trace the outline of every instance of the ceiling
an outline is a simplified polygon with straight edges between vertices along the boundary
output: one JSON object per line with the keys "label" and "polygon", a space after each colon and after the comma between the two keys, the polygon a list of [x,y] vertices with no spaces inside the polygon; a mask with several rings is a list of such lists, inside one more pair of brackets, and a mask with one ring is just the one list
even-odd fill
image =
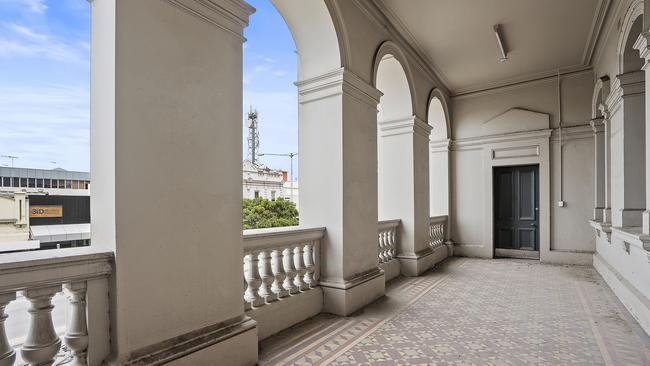
{"label": "ceiling", "polygon": [[[565,71],[583,68],[590,63],[597,34],[601,28],[603,15],[610,0],[384,0],[376,0],[377,4],[398,29],[405,30],[407,40],[425,57],[453,95],[461,94],[546,76],[556,73],[558,68]],[[501,24],[502,35],[508,51],[508,62],[500,62],[500,54],[493,28],[494,24]]]}

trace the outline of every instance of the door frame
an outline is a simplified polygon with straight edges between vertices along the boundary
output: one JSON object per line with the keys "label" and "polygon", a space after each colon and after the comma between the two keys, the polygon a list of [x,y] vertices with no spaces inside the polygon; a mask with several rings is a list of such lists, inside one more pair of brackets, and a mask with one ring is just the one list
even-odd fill
{"label": "door frame", "polygon": [[485,217],[484,236],[489,255],[493,258],[495,257],[494,228],[494,202],[493,167],[528,165],[538,165],[539,233],[538,249],[540,262],[552,260],[550,230],[550,150],[550,143],[551,129],[533,131],[508,134],[504,136],[500,136],[486,142],[483,148],[483,162],[485,182],[484,187],[484,200],[483,210]]}
{"label": "door frame", "polygon": [[[540,212],[539,208],[540,202],[540,195],[539,182],[540,178],[539,169],[539,164],[528,164],[524,165],[500,165],[492,167],[493,182],[497,169],[504,168],[531,167],[535,167],[535,192],[534,203],[537,229],[535,235],[535,249],[533,250],[520,249],[498,248],[496,247],[496,243],[494,243],[494,256],[497,257],[497,251],[502,252],[501,256],[530,259],[540,259],[540,223],[539,225]],[[496,185],[493,183],[493,208],[492,212],[494,229],[493,227],[493,241],[495,241],[497,236],[495,231],[497,211],[494,204],[497,193]],[[504,253],[510,253],[507,255]]]}

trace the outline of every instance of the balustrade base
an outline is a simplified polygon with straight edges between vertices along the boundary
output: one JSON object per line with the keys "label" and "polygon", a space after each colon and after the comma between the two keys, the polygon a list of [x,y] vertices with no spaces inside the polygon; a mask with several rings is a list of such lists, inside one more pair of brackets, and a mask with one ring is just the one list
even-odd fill
{"label": "balustrade base", "polygon": [[385,272],[378,268],[372,270],[361,274],[353,279],[340,282],[321,280],[320,285],[323,290],[324,300],[323,312],[329,313],[342,316],[347,316],[380,298],[385,295]]}
{"label": "balustrade base", "polygon": [[256,321],[257,321],[258,337],[260,341],[269,337],[300,322],[317,315],[322,311],[323,305],[323,292],[320,287],[316,287],[296,295],[282,298],[265,306],[247,311],[246,314]]}
{"label": "balustrade base", "polygon": [[385,273],[385,281],[387,282],[399,276],[400,274],[400,263],[398,259],[393,259],[387,262],[381,263],[380,262],[379,266]]}
{"label": "balustrade base", "polygon": [[133,352],[129,355],[121,356],[112,355],[104,364],[113,366],[124,365],[171,365],[175,366],[206,365],[214,364],[216,359],[220,365],[255,365],[258,360],[258,349],[257,322],[246,316],[240,318],[217,324],[193,331]]}
{"label": "balustrade base", "polygon": [[446,257],[448,252],[446,247],[442,246],[435,249],[428,248],[417,253],[413,254],[401,254],[397,256],[400,262],[401,274],[408,277],[415,277],[420,275],[431,268],[435,263],[439,262]]}

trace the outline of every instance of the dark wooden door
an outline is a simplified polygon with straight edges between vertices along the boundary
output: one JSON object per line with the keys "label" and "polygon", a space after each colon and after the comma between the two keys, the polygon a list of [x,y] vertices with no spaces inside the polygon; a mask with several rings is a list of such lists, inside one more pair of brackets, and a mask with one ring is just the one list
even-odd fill
{"label": "dark wooden door", "polygon": [[538,193],[538,165],[531,166],[494,167],[493,181],[494,193],[494,237],[495,248],[537,251],[538,247],[539,228]]}

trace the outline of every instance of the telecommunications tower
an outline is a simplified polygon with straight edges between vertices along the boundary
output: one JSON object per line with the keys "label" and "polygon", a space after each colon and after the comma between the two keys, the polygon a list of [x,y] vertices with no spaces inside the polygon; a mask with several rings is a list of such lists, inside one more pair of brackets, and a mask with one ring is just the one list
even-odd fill
{"label": "telecommunications tower", "polygon": [[259,154],[259,141],[258,118],[258,114],[257,110],[253,110],[251,105],[247,120],[248,136],[247,140],[248,144],[248,158],[253,164],[257,164],[257,158]]}

